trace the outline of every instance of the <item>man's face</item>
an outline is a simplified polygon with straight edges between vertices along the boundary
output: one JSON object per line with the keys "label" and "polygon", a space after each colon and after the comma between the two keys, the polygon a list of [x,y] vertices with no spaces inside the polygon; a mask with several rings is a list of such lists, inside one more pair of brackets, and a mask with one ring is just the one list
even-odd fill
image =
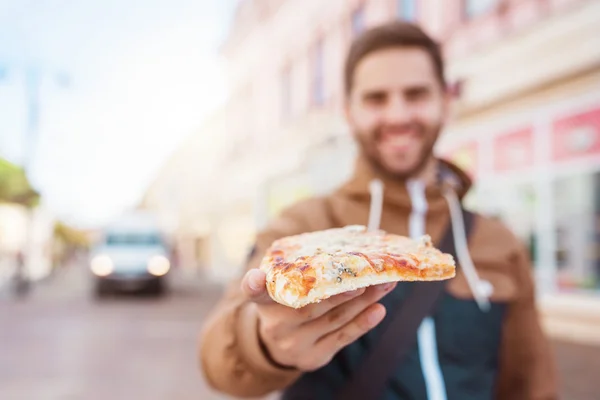
{"label": "man's face", "polygon": [[353,76],[353,85],[346,104],[346,116],[352,130],[366,157],[379,168],[393,176],[400,178],[406,178],[421,172],[431,157],[433,148],[447,114],[448,99],[436,75],[431,57],[423,49],[407,47],[398,47],[373,52],[359,62]]}

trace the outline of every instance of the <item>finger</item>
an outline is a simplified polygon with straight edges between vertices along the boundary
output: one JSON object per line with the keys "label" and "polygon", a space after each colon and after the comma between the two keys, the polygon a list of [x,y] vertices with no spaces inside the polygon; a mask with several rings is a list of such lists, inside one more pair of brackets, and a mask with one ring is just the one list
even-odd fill
{"label": "finger", "polygon": [[253,302],[261,304],[269,304],[274,302],[269,295],[266,288],[266,276],[264,272],[259,269],[250,269],[244,276],[241,283],[241,289],[247,299]]}
{"label": "finger", "polygon": [[332,309],[317,319],[305,324],[300,328],[303,334],[314,339],[315,341],[328,334],[341,328],[353,320],[368,307],[381,299],[394,289],[396,283],[385,284],[369,287],[364,294],[342,304]]}
{"label": "finger", "polygon": [[339,351],[346,346],[352,343],[379,324],[385,318],[386,312],[384,305],[377,303],[369,306],[349,323],[337,330],[325,336],[315,344],[315,354],[321,354],[325,357],[332,357]]}
{"label": "finger", "polygon": [[318,303],[310,304],[297,310],[299,317],[299,321],[305,323],[317,319],[336,307],[362,295],[366,290],[364,287],[359,289],[338,294],[331,297]]}

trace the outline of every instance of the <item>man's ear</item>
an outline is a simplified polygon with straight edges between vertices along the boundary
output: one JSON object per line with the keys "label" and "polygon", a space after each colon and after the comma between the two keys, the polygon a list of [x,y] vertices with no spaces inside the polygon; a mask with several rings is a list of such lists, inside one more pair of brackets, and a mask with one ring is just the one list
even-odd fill
{"label": "man's ear", "polygon": [[454,95],[451,89],[446,88],[442,94],[442,110],[444,117],[444,122],[446,123],[450,121],[452,116],[454,101]]}
{"label": "man's ear", "polygon": [[347,123],[352,123],[351,103],[350,94],[346,94],[344,97],[344,102],[343,107],[344,111],[344,115]]}

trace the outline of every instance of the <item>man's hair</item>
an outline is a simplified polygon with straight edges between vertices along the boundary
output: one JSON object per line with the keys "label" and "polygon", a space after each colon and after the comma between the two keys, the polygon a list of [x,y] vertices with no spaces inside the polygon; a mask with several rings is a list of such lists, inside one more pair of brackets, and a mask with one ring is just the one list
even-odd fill
{"label": "man's hair", "polygon": [[446,85],[444,74],[444,66],[440,46],[417,25],[403,21],[394,21],[368,29],[358,36],[353,42],[349,50],[346,60],[344,70],[344,78],[345,92],[347,95],[351,92],[353,85],[354,74],[358,64],[367,56],[372,53],[381,50],[398,47],[410,47],[421,48],[429,54],[433,64],[437,79],[444,89]]}

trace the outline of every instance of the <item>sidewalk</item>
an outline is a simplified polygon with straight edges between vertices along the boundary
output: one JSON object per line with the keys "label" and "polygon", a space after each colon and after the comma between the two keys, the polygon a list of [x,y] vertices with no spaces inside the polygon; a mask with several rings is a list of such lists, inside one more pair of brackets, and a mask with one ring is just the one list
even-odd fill
{"label": "sidewalk", "polygon": [[583,345],[565,341],[552,340],[552,344],[555,354],[558,366],[560,389],[560,398],[567,400],[597,400],[600,396],[600,380],[598,376],[600,372],[600,346]]}
{"label": "sidewalk", "polygon": [[592,346],[600,346],[600,295],[596,293],[561,293],[545,296],[539,299],[540,313],[544,328],[549,335],[555,339],[570,342],[585,344]]}

